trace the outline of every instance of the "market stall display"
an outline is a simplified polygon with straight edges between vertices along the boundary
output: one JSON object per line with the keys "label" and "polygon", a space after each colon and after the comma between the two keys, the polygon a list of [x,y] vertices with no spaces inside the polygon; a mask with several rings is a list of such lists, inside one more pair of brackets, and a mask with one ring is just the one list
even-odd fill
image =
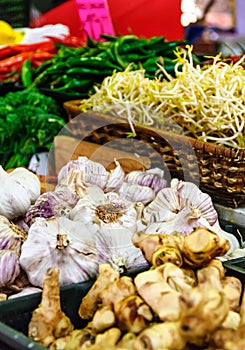
{"label": "market stall display", "polygon": [[[33,69],[30,58],[21,62],[21,78],[23,90],[6,94],[2,99],[2,179],[3,183],[0,209],[2,232],[0,236],[0,285],[1,297],[7,300],[0,303],[0,319],[3,323],[10,309],[9,324],[22,332],[20,338],[3,326],[0,330],[11,345],[19,339],[24,342],[19,348],[25,350],[28,343],[38,347],[39,343],[53,350],[74,348],[86,338],[86,348],[108,350],[109,337],[112,349],[160,349],[164,343],[168,349],[202,348],[209,345],[210,350],[217,347],[219,333],[223,341],[218,345],[225,350],[227,344],[238,345],[244,328],[244,299],[242,295],[241,278],[229,280],[224,267],[238,257],[244,262],[244,238],[241,232],[227,232],[221,222],[213,202],[224,202],[231,207],[244,206],[244,176],[245,158],[243,102],[244,57],[223,60],[221,55],[201,62],[183,41],[167,42],[164,37],[138,38],[134,35],[118,37],[103,35],[103,41],[88,40],[87,46],[74,47],[52,42],[57,51],[52,53],[52,57]],[[123,151],[114,148],[115,155],[126,157],[128,152],[132,155],[131,163],[121,162],[114,156],[108,167],[79,153],[56,171],[56,178],[51,189],[40,181],[41,177],[23,168],[31,155],[42,149],[49,151],[54,140],[65,140],[57,136],[62,128],[67,130],[69,137],[83,140],[83,146],[92,151],[109,141],[120,139],[126,143]],[[73,95],[74,99],[63,104],[68,113],[69,122],[59,115],[57,104],[38,90],[42,88]],[[69,320],[69,314],[75,314],[75,310],[63,309],[59,299],[60,290],[70,293],[82,292],[75,302],[79,315],[74,316],[78,323]],[[22,311],[16,306],[22,300],[31,301],[24,324],[16,327],[16,317],[22,318]],[[11,155],[8,144],[18,140],[16,125],[22,134]],[[159,296],[164,289],[166,293],[162,308]],[[211,312],[215,315],[213,322],[206,322]],[[34,293],[33,297],[23,297],[23,293]],[[158,334],[172,334],[164,339]],[[16,168],[8,173],[3,169]],[[142,142],[129,144],[134,139]],[[160,165],[159,160],[165,164],[164,170]]]}

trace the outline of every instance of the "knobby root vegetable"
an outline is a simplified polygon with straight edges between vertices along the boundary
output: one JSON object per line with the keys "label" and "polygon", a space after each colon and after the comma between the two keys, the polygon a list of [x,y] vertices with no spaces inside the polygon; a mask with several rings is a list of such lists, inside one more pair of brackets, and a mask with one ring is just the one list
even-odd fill
{"label": "knobby root vegetable", "polygon": [[179,299],[180,293],[170,287],[168,283],[164,280],[163,275],[163,269],[164,265],[163,265],[155,269],[140,273],[136,276],[134,280],[137,290],[137,291],[142,298],[151,308],[162,321],[175,321],[179,319],[180,312],[180,308]]}
{"label": "knobby root vegetable", "polygon": [[181,306],[180,325],[181,333],[188,343],[198,346],[204,346],[208,344],[210,335],[220,326],[227,316],[229,311],[229,306],[227,301],[223,292],[211,286],[204,291],[197,286],[188,291],[182,293],[180,297],[180,308]]}
{"label": "knobby root vegetable", "polygon": [[111,327],[115,325],[116,321],[116,317],[115,314],[111,308],[107,306],[104,306],[96,311],[93,317],[91,324],[92,328],[94,329],[96,333],[98,333],[102,332]]}
{"label": "knobby root vegetable", "polygon": [[222,281],[222,288],[225,295],[229,304],[231,310],[235,311],[239,311],[240,304],[240,300],[242,293],[242,284],[240,280],[234,276],[225,276]]}
{"label": "knobby root vegetable", "polygon": [[[159,265],[160,254],[163,263],[167,261],[171,261],[173,262],[180,266],[183,258],[179,257],[178,250],[182,249],[184,239],[184,235],[176,233],[170,235],[166,234],[147,234],[141,231],[133,234],[132,240],[135,246],[141,249],[143,254],[145,258],[149,263],[153,265],[153,259],[154,261],[154,265]],[[166,246],[169,250],[169,252],[166,252],[167,258],[164,259],[163,252],[159,251],[159,256],[157,255],[158,249],[166,248]],[[173,257],[173,261],[171,259],[171,254]]]}
{"label": "knobby root vegetable", "polygon": [[149,322],[152,321],[153,317],[150,307],[137,295],[132,295],[127,297],[115,304],[114,308],[118,326],[121,330],[134,333],[138,333],[148,326]]}
{"label": "knobby root vegetable", "polygon": [[138,350],[158,350],[162,349],[175,350],[180,350],[184,348],[186,342],[180,331],[180,326],[178,322],[165,322],[163,323],[155,324],[141,332],[139,336],[135,340],[133,349]]}
{"label": "knobby root vegetable", "polygon": [[102,264],[99,268],[99,273],[97,278],[95,282],[87,294],[83,299],[80,305],[79,310],[79,314],[82,319],[90,319],[94,314],[102,298],[104,292],[110,284],[118,280],[120,276],[119,272],[115,270],[108,264]]}
{"label": "knobby root vegetable", "polygon": [[45,278],[42,295],[42,299],[40,305],[34,311],[30,322],[28,328],[28,333],[29,337],[43,345],[47,347],[57,338],[66,336],[73,330],[73,326],[70,320],[61,309],[60,300],[59,274],[58,269],[52,268],[47,271]]}

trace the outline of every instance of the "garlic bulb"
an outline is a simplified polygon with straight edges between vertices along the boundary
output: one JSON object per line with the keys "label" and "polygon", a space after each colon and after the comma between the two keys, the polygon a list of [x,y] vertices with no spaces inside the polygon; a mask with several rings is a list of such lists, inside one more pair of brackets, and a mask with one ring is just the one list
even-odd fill
{"label": "garlic bulb", "polygon": [[150,223],[170,221],[174,220],[178,225],[179,218],[182,217],[186,223],[186,226],[183,225],[183,233],[187,234],[191,232],[193,227],[197,227],[199,219],[205,218],[210,225],[212,225],[217,221],[218,217],[217,213],[213,205],[211,198],[208,194],[204,193],[193,183],[179,181],[177,186],[165,188],[159,191],[156,197],[145,209],[144,215]]}
{"label": "garlic bulb", "polygon": [[106,170],[104,166],[99,163],[90,160],[86,157],[78,157],[78,160],[73,160],[69,162],[59,171],[58,178],[58,188],[63,187],[67,187],[71,191],[81,196],[81,197],[86,193],[86,189],[87,185],[95,185],[107,192],[117,191],[121,186],[124,180],[125,175],[123,170],[119,162],[115,160],[116,168],[110,171],[110,172]]}
{"label": "garlic bulb", "polygon": [[2,250],[0,250],[0,287],[11,285],[19,274],[20,272],[20,268],[19,259],[17,255],[13,251],[6,249]]}
{"label": "garlic bulb", "polygon": [[21,266],[26,273],[31,284],[42,288],[45,275],[47,270],[52,267],[57,267],[60,272],[60,285],[63,286],[88,280],[94,277],[98,270],[97,254],[93,232],[89,230],[89,226],[84,225],[80,222],[74,222],[65,217],[50,218],[52,219],[37,218],[34,223],[30,226],[27,239],[22,246],[20,258],[20,262]]}
{"label": "garlic bulb", "polygon": [[31,205],[38,197],[40,194],[40,182],[38,178],[35,174],[28,170],[24,168],[18,168],[8,174],[0,165],[0,179],[1,183],[0,192],[0,215],[2,215],[9,219],[13,219],[24,215]]}
{"label": "garlic bulb", "polygon": [[37,175],[36,175],[32,172],[22,167],[18,167],[9,173],[9,178],[14,179],[22,185],[28,192],[30,197],[31,203],[33,203],[37,198],[40,194],[41,189],[40,182],[40,181]]}
{"label": "garlic bulb", "polygon": [[0,215],[0,248],[1,250],[6,249],[10,250],[16,253],[17,255],[20,254],[21,245],[26,238],[26,233],[19,228],[19,227],[14,224],[10,223],[10,221],[6,218],[5,217]]}
{"label": "garlic bulb", "polygon": [[25,220],[28,225],[31,225],[34,220],[38,217],[49,218],[59,216],[64,216],[68,217],[71,209],[75,206],[79,199],[79,197],[73,193],[72,193],[67,189],[62,189],[52,192],[46,192],[40,195],[36,201],[28,210],[25,217]]}
{"label": "garlic bulb", "polygon": [[96,186],[92,186],[87,188],[87,195],[80,199],[75,207],[71,210],[70,215],[70,219],[81,222],[86,223],[96,224],[98,228],[104,225],[111,228],[120,227],[118,228],[124,227],[131,230],[131,232],[135,232],[138,214],[135,208],[134,203],[128,201],[123,198],[118,194],[114,192],[104,193],[102,189]]}
{"label": "garlic bulb", "polygon": [[141,226],[141,216],[138,209],[140,203],[134,203],[126,200],[113,192],[105,193],[98,187],[92,186],[87,188],[88,194],[80,199],[76,206],[70,211],[70,218],[77,221],[94,227],[95,231],[95,238],[99,264],[104,263],[108,263],[116,269],[120,271],[137,268],[148,265],[140,250],[133,245],[132,240],[132,234],[138,229],[143,227],[143,223]]}

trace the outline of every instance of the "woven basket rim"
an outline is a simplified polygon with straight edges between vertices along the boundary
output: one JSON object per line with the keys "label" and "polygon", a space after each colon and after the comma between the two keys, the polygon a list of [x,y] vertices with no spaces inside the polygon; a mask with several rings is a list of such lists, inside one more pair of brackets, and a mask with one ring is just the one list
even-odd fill
{"label": "woven basket rim", "polygon": [[[245,149],[239,149],[233,148],[223,145],[221,145],[196,139],[192,137],[171,132],[162,130],[155,127],[149,127],[142,125],[136,122],[134,125],[136,132],[142,132],[146,131],[155,133],[167,139],[171,136],[171,140],[176,140],[176,142],[190,143],[195,149],[206,153],[210,153],[219,156],[223,156],[227,158],[240,159],[245,159]],[[90,110],[86,112],[79,111],[79,106],[82,100],[73,100],[64,102],[63,107],[68,111],[86,116],[97,118],[102,117],[109,122],[112,121],[117,124],[122,125],[128,125],[127,120],[122,118],[119,121],[115,116],[100,112],[97,112]],[[69,112],[70,120],[74,118]]]}

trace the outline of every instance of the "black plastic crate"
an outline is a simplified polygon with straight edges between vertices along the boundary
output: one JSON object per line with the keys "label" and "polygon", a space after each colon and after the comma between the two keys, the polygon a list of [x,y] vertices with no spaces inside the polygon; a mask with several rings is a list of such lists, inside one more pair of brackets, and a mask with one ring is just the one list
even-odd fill
{"label": "black plastic crate", "polygon": [[225,267],[227,271],[226,273],[227,275],[236,277],[240,279],[243,285],[243,289],[245,286],[245,259],[243,256],[242,258],[238,258],[230,260],[223,262],[223,266]]}
{"label": "black plastic crate", "polygon": [[[28,325],[31,319],[32,313],[38,306],[41,300],[41,292],[8,300],[0,303],[0,350],[42,350],[46,348],[28,338],[27,333],[28,329]],[[84,321],[79,317],[78,312],[79,306],[83,297],[87,294],[93,283],[93,280],[64,287],[61,288],[61,308],[70,319],[75,328],[81,328],[85,326]]]}
{"label": "black plastic crate", "polygon": [[[28,329],[28,325],[31,319],[32,313],[37,307],[41,300],[41,292],[0,302],[0,350],[43,350],[48,349],[33,341],[27,336]],[[75,284],[69,286],[61,287],[60,291],[61,303],[61,310],[69,317],[75,328],[82,328],[87,324],[80,317],[78,313],[79,307],[83,297],[85,296],[93,284],[94,283],[94,279],[89,281]],[[136,269],[120,274],[134,277],[139,273],[145,271],[145,267]]]}

